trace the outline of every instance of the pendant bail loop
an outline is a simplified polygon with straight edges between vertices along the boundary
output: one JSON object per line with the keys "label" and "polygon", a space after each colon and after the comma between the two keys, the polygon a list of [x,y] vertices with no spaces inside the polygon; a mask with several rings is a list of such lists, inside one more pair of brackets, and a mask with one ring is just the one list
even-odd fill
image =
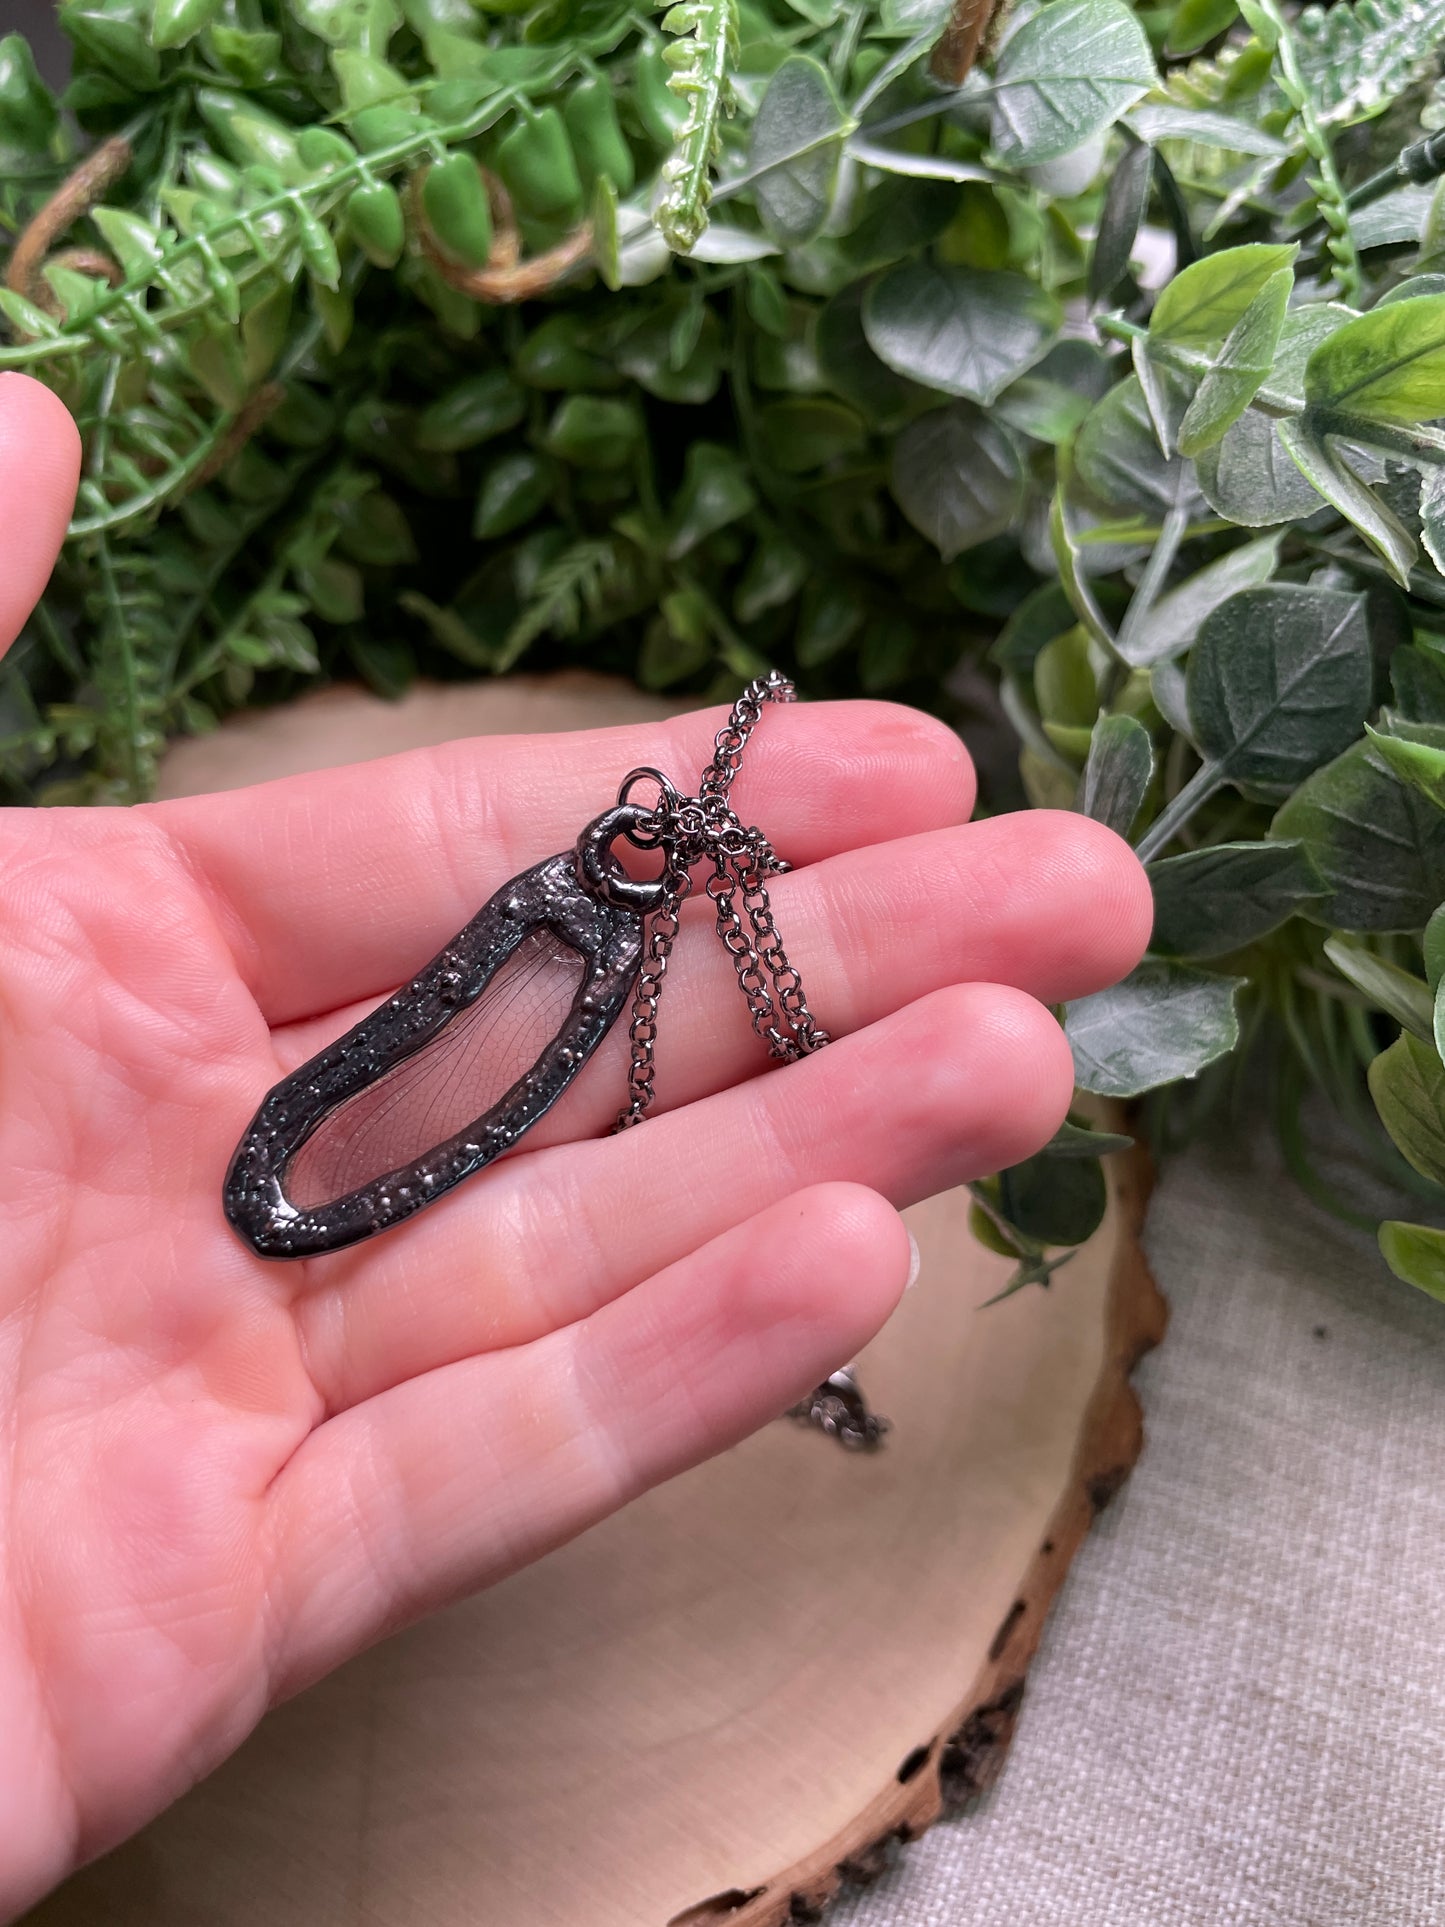
{"label": "pendant bail loop", "polygon": [[641,841],[638,832],[646,834],[655,814],[637,804],[622,803],[603,813],[585,828],[577,842],[576,852],[579,876],[585,887],[605,902],[647,916],[664,903],[665,877],[641,879],[628,877],[612,852],[612,844],[623,836],[640,848],[656,847],[656,842]]}

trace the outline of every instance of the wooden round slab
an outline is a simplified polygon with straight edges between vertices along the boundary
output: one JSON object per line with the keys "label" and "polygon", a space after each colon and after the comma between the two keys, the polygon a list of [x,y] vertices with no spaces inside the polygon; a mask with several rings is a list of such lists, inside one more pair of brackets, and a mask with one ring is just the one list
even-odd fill
{"label": "wooden round slab", "polygon": [[[1148,1179],[1142,1152],[1112,1160],[1109,1218],[1048,1293],[1032,1289],[984,1312],[1009,1268],[971,1240],[962,1189],[907,1214],[924,1256],[920,1283],[858,1365],[867,1400],[895,1421],[880,1451],[858,1455],[787,1419],[659,1491],[492,1591],[385,1643],[271,1716],[229,1763],[113,1856],[80,1874],[34,1914],[31,1927],[329,1927],[364,1919],[378,1927],[772,1927],[816,1915],[844,1878],[860,1878],[998,1773],[1047,1608],[1091,1519],[1135,1461],[1141,1428],[1127,1373],[1161,1332],[1163,1311],[1136,1243]],[[584,676],[423,693],[396,707],[339,690],[173,750],[166,773],[170,793],[220,787],[453,735],[657,716],[665,706]]]}

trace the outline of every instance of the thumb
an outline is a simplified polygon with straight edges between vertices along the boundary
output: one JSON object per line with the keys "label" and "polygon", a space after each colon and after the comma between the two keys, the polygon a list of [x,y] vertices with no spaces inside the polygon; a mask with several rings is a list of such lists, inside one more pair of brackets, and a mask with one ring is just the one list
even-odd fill
{"label": "thumb", "polygon": [[39,382],[16,372],[0,373],[0,655],[9,647],[40,597],[60,549],[73,505],[81,456],[80,437],[68,410],[55,394]]}

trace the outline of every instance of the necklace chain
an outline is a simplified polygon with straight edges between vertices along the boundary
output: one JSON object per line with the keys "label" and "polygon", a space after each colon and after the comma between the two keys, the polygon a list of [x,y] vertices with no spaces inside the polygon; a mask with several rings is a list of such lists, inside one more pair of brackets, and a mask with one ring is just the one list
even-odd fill
{"label": "necklace chain", "polygon": [[809,1054],[831,1041],[811,1013],[799,973],[787,957],[773,917],[765,878],[789,869],[760,830],[743,825],[728,801],[750,737],[768,703],[793,701],[795,686],[777,671],[748,683],[715,741],[713,757],[701,774],[697,795],[684,798],[657,770],[636,771],[622,784],[621,800],[640,776],[656,780],[662,790],[646,833],[646,846],[664,850],[663,897],[652,918],[631,1014],[628,1100],[614,1127],[619,1131],[641,1122],[653,1100],[658,1008],[680,922],[681,907],[692,891],[692,866],[706,859],[713,866],[704,888],[714,907],[716,930],[733,963],[755,1030],[774,1057],[790,1061]]}

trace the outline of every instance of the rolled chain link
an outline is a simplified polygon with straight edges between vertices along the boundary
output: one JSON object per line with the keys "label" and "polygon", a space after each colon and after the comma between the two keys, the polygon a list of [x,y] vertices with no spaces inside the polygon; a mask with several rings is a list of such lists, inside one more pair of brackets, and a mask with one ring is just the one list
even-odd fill
{"label": "rolled chain link", "polygon": [[747,685],[715,741],[714,755],[701,774],[696,796],[682,797],[657,770],[635,771],[624,781],[619,800],[626,800],[635,781],[645,776],[658,782],[661,791],[643,847],[660,847],[664,853],[663,898],[652,919],[631,1013],[628,1100],[614,1127],[619,1131],[641,1122],[653,1100],[658,1009],[684,902],[692,889],[692,866],[706,859],[714,866],[705,887],[714,908],[717,932],[732,960],[755,1030],[775,1057],[792,1061],[823,1047],[830,1038],[812,1016],[799,974],[787,957],[773,917],[765,878],[789,869],[760,830],[743,825],[727,800],[748,742],[768,702],[794,700],[795,685],[776,671]]}

